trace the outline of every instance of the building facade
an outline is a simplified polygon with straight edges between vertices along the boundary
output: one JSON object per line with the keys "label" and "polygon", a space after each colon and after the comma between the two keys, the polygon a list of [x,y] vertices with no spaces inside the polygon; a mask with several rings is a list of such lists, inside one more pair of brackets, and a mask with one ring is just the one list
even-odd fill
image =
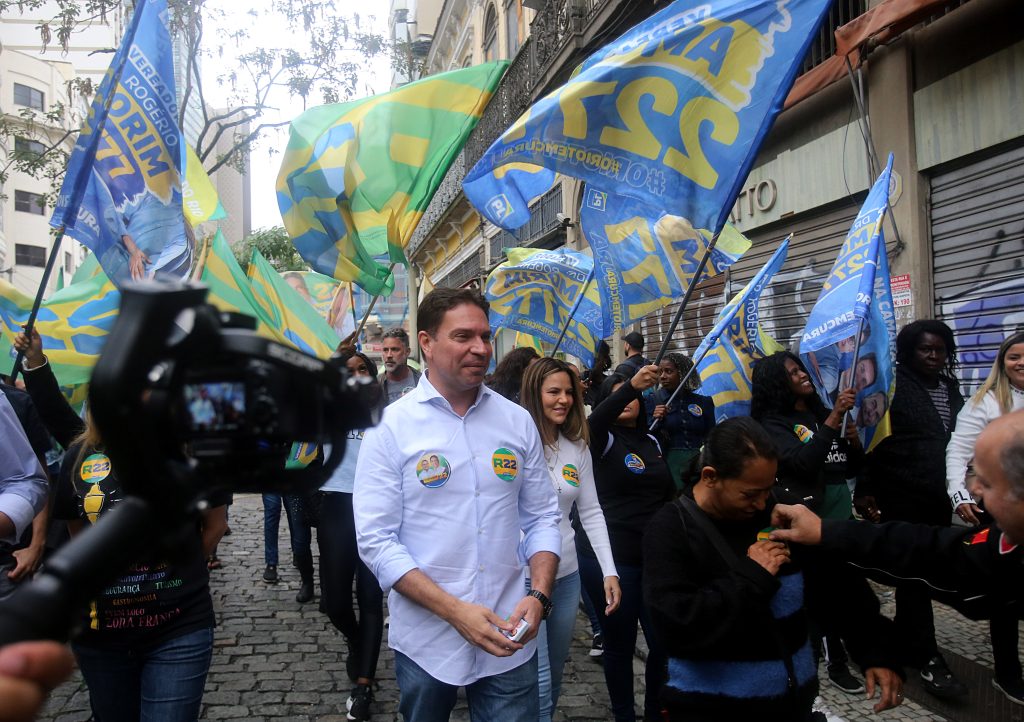
{"label": "building facade", "polygon": [[[967,387],[985,375],[1002,336],[1024,325],[1024,121],[1021,75],[1024,59],[1024,6],[1016,0],[835,0],[786,109],[777,119],[734,206],[733,222],[754,241],[751,251],[728,272],[699,286],[669,347],[692,352],[711,326],[725,300],[740,289],[789,233],[795,234],[786,264],[762,299],[762,325],[782,344],[796,341],[854,217],[888,152],[896,154],[891,216],[885,227],[899,325],[917,318],[940,317],[956,329]],[[509,246],[586,246],[577,229],[581,188],[569,178],[534,203],[534,218],[514,235],[486,226],[461,194],[461,180],[487,147],[536,99],[560,84],[584,57],[666,4],[608,0],[529,0],[535,11],[501,0],[446,0],[428,58],[428,68],[434,73],[489,58],[487,47],[514,60],[481,121],[442,184],[408,248],[417,276],[437,285],[479,284]],[[644,318],[638,325],[652,351],[661,345],[677,303]],[[837,32],[849,44],[836,56]],[[869,160],[862,122],[875,154]],[[845,71],[845,53],[852,59],[852,74]],[[800,91],[802,84],[818,88],[811,94]]]}
{"label": "building facade", "polygon": [[[52,123],[43,115],[54,103],[66,97],[66,83],[75,76],[69,63],[47,61],[37,56],[2,48],[0,52],[0,113],[16,129],[0,143],[0,165],[8,172],[0,197],[0,276],[25,294],[34,296],[40,284],[54,236],[49,223],[53,208],[44,201],[51,190],[50,181],[18,170],[18,159],[44,153],[52,145],[61,144],[65,152],[71,153],[75,138],[66,134],[77,118],[69,112],[60,125]],[[84,249],[75,241],[66,237],[61,244],[46,292],[54,291],[61,269],[68,279],[83,259]]]}

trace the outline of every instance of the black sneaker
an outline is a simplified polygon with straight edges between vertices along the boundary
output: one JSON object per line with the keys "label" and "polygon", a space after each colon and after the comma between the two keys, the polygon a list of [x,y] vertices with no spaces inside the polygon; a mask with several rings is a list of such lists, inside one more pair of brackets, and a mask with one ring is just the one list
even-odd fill
{"label": "black sneaker", "polygon": [[369,720],[371,715],[370,711],[370,707],[374,700],[374,696],[371,687],[367,685],[357,685],[353,690],[346,704],[348,720],[361,721]]}
{"label": "black sneaker", "polygon": [[263,580],[268,583],[274,584],[279,581],[276,565],[267,565],[263,574]]}
{"label": "black sneaker", "polygon": [[941,698],[953,698],[966,696],[969,692],[965,685],[954,677],[941,656],[937,655],[929,660],[925,667],[920,670],[920,677],[923,688],[932,695]]}
{"label": "black sneaker", "polygon": [[593,636],[592,645],[588,655],[591,657],[599,657],[603,655],[603,636],[600,632]]}
{"label": "black sneaker", "polygon": [[313,599],[314,595],[313,581],[302,581],[300,584],[299,590],[296,596],[296,601],[299,603],[308,603]]}
{"label": "black sneaker", "polygon": [[992,686],[1003,694],[1010,702],[1020,705],[1024,705],[1024,681],[1018,679],[1001,681],[994,678],[992,681]]}
{"label": "black sneaker", "polygon": [[860,680],[853,676],[846,664],[838,664],[828,665],[827,670],[829,680],[831,684],[846,693],[852,695],[862,693],[865,689],[864,685]]}

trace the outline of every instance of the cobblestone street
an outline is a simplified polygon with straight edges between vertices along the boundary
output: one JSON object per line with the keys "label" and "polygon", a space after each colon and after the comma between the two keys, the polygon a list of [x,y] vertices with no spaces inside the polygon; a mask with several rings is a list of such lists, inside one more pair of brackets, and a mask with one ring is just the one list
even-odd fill
{"label": "cobblestone street", "polygon": [[[344,671],[345,642],[313,604],[300,605],[294,601],[299,576],[290,564],[286,521],[281,523],[281,582],[273,586],[263,583],[262,508],[259,496],[237,496],[231,510],[232,535],[224,539],[219,551],[224,567],[212,573],[212,586],[218,621],[213,662],[209,675],[202,715],[204,719],[236,719],[343,720],[350,687]],[[946,656],[952,667],[972,689],[968,702],[940,707],[911,682],[907,689],[908,700],[902,707],[876,716],[862,695],[851,697],[822,682],[824,710],[851,722],[863,720],[923,720],[963,722],[969,720],[1015,721],[1024,719],[1024,708],[1013,707],[995,695],[989,683],[992,663],[987,623],[971,623],[937,604],[936,624],[941,648],[955,653]],[[556,720],[611,720],[611,715],[600,663],[589,656],[590,638],[585,616],[579,616]],[[78,674],[54,692],[42,719],[66,722],[89,720],[87,692]],[[393,655],[385,648],[381,656],[374,720],[398,720]],[[638,708],[643,699],[642,662],[638,657],[635,664]],[[468,720],[465,705],[461,703],[452,720]],[[884,609],[892,613],[891,595],[883,595]]]}

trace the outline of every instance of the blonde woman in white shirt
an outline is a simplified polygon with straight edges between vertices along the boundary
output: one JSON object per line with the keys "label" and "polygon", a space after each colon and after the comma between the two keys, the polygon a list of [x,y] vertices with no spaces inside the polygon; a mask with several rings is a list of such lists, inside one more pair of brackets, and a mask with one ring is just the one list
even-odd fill
{"label": "blonde woman in white shirt", "polygon": [[542,357],[530,365],[523,378],[519,402],[533,418],[544,444],[544,452],[552,485],[557,493],[561,516],[560,527],[562,547],[555,587],[552,595],[553,611],[542,624],[539,636],[538,659],[540,703],[540,721],[545,722],[551,719],[558,701],[564,664],[567,657],[579,603],[581,586],[570,514],[573,505],[597,555],[603,573],[607,615],[617,609],[621,594],[604,516],[598,500],[589,447],[589,432],[584,412],[582,385],[574,369],[564,361]]}
{"label": "blonde woman in white shirt", "polygon": [[[1015,333],[1002,342],[989,375],[984,384],[964,406],[957,418],[956,425],[946,449],[947,490],[954,510],[961,519],[972,525],[983,524],[979,517],[979,507],[968,491],[965,479],[973,455],[976,440],[987,425],[1000,416],[1024,408],[1024,333]],[[993,685],[1012,701],[1024,705],[1024,683],[1018,649],[1018,617],[1013,613],[992,616],[990,627],[994,664]]]}

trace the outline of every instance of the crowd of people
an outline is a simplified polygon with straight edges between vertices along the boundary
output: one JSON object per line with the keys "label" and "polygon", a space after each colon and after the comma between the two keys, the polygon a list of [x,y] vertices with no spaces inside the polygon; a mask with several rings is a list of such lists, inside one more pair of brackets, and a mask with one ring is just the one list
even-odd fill
{"label": "crowd of people", "polygon": [[[943,322],[922,319],[906,325],[897,336],[895,392],[888,407],[890,435],[868,453],[848,417],[857,397],[856,374],[824,404],[798,354],[779,351],[754,365],[750,415],[716,422],[714,402],[699,393],[700,378],[686,354],[667,353],[656,366],[644,357],[644,337],[635,331],[624,337],[625,361],[614,368],[604,341],[590,370],[523,348],[507,354],[489,376],[492,348],[486,301],[472,290],[435,289],[419,304],[416,339],[427,371],[412,368],[409,336],[399,328],[384,334],[383,368],[353,347],[342,348],[333,360],[354,376],[373,380],[382,414],[377,427],[349,432],[342,462],[315,495],[265,495],[265,583],[277,583],[280,508],[286,509],[294,564],[301,576],[297,603],[315,599],[312,527],[319,550],[320,609],[347,642],[346,673],[353,687],[344,712],[351,721],[372,718],[386,600],[401,714],[408,721],[447,720],[463,687],[473,720],[551,720],[556,712],[578,610],[587,607],[615,720],[815,720],[818,659],[824,659],[829,681],[845,692],[877,695],[876,712],[901,703],[905,666],[917,669],[924,690],[944,699],[968,694],[937,649],[931,603],[938,593],[921,580],[941,580],[945,602],[988,600],[980,615],[991,619],[995,686],[1013,702],[1024,703],[1017,637],[1023,579],[1017,545],[1024,537],[1024,333],[1005,339],[987,381],[969,401],[960,394],[955,337]],[[227,526],[227,498],[213,503],[174,559],[140,559],[83,611],[83,632],[71,646],[89,690],[94,720],[196,719],[212,654],[215,619],[208,585],[211,556]],[[37,335],[20,335],[15,346],[24,353],[25,392],[6,386],[0,400],[0,458],[6,478],[0,487],[1,595],[29,577],[38,565],[48,517],[63,521],[72,534],[100,519],[124,498],[115,469],[94,426],[64,401]],[[0,694],[34,694],[61,679],[61,653],[44,646],[0,651]],[[862,569],[870,564],[896,587],[896,619],[886,619]],[[645,695],[638,714],[634,690],[634,651],[640,630],[646,638]],[[51,437],[66,451],[50,482],[45,466]],[[19,673],[4,657],[24,654]]]}

